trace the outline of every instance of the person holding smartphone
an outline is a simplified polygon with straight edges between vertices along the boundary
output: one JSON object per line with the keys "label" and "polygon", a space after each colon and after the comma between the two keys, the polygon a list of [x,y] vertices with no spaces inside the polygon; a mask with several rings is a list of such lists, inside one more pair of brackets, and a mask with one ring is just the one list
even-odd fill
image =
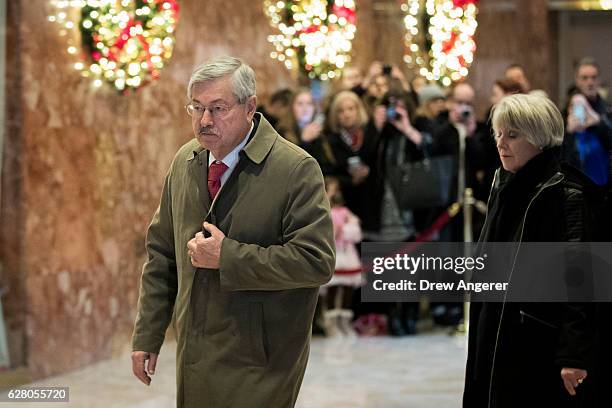
{"label": "person holding smartphone", "polygon": [[350,91],[341,91],[333,99],[329,109],[327,130],[324,137],[328,138],[335,161],[335,176],[339,179],[347,207],[360,218],[367,217],[371,206],[371,199],[372,165],[378,138],[378,133],[372,121],[369,120],[364,104],[356,94]]}
{"label": "person holding smartphone", "polygon": [[[428,147],[427,137],[411,123],[411,117],[415,116],[410,95],[399,87],[395,87],[379,99],[374,109],[373,121],[379,132],[378,145],[376,151],[372,192],[370,196],[371,210],[362,220],[365,240],[379,242],[405,242],[414,240],[418,233],[427,227],[430,220],[431,210],[427,209],[417,211],[399,206],[392,187],[393,171],[399,165],[424,159],[424,150]],[[387,316],[388,332],[394,336],[400,336],[416,334],[419,303],[415,302],[385,304],[384,312]]]}
{"label": "person holding smartphone", "polygon": [[612,152],[612,109],[598,93],[599,83],[599,65],[592,59],[582,59],[576,69],[575,83],[576,88],[565,111],[565,117],[567,125],[567,132],[564,142],[564,159],[568,162],[581,170],[598,185],[610,185],[612,178],[612,167],[610,163]]}
{"label": "person holding smartphone", "polygon": [[289,113],[283,118],[279,122],[276,128],[283,137],[299,146],[305,150],[316,159],[324,175],[330,175],[334,173],[335,162],[328,139],[323,136],[323,128],[325,121],[325,116],[319,112],[311,91],[309,88],[300,88],[294,95],[291,101]]}

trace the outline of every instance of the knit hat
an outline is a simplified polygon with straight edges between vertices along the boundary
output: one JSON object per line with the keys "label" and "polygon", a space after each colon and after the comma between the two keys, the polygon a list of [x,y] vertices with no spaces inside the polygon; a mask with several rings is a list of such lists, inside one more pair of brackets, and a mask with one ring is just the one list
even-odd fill
{"label": "knit hat", "polygon": [[418,94],[418,97],[420,104],[424,104],[432,100],[437,99],[445,99],[446,97],[445,93],[439,86],[434,84],[430,84],[423,87]]}

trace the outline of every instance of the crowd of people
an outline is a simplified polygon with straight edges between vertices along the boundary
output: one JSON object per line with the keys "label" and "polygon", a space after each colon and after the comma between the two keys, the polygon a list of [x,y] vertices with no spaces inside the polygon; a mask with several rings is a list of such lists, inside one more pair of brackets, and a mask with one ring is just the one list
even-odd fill
{"label": "crowd of people", "polygon": [[[459,82],[447,90],[418,76],[409,81],[398,67],[374,62],[365,73],[354,67],[347,67],[329,95],[320,97],[307,88],[278,90],[261,109],[281,136],[301,147],[317,160],[329,186],[333,186],[332,203],[345,209],[334,217],[337,248],[358,247],[359,242],[403,242],[422,240],[461,242],[467,238],[461,211],[433,231],[431,227],[453,202],[463,202],[466,189],[470,189],[476,202],[487,203],[495,170],[501,165],[490,119],[491,109],[507,95],[518,94],[547,95],[543,90],[532,89],[523,67],[517,64],[510,65],[491,86],[490,108],[483,117],[477,117],[474,107],[476,94],[469,82]],[[563,160],[577,167],[599,185],[606,185],[612,178],[612,114],[599,89],[599,67],[594,60],[586,58],[577,64],[574,85],[568,90],[567,105],[562,108],[566,131],[560,155]],[[324,287],[314,327],[315,333],[334,335],[342,332],[353,335],[353,327],[345,321],[366,316],[371,327],[362,331],[398,335],[415,334],[417,319],[423,312],[416,303],[364,304],[359,301],[360,279],[348,279],[346,266],[336,265],[341,278]],[[423,203],[413,196],[408,205],[401,195],[396,174],[399,166],[433,157],[448,157],[452,159],[445,170],[448,174],[448,194],[444,203],[434,203],[422,193]],[[463,317],[462,304],[431,304],[429,310],[435,324],[457,326]],[[468,239],[477,239],[484,222],[484,214],[474,210]],[[334,288],[339,282],[343,287],[339,292]],[[349,267],[358,277],[358,268]],[[364,321],[356,321],[357,327],[363,326]],[[347,259],[339,250],[343,262]]]}
{"label": "crowd of people", "polygon": [[[313,317],[328,336],[355,336],[354,330],[367,335],[387,333],[398,336],[417,332],[420,303],[361,303],[358,291],[363,281],[357,243],[369,241],[383,242],[466,241],[480,235],[479,244],[486,249],[501,242],[518,244],[501,266],[510,287],[499,302],[470,301],[468,345],[463,406],[467,408],[554,407],[609,407],[610,359],[610,304],[594,298],[592,286],[580,299],[567,298],[580,283],[592,284],[588,252],[579,250],[579,242],[611,241],[610,184],[610,111],[598,90],[598,66],[592,59],[579,62],[568,106],[561,110],[541,91],[532,91],[521,67],[514,65],[493,85],[491,119],[477,120],[474,110],[475,91],[465,81],[446,91],[417,77],[409,83],[397,68],[374,63],[364,79],[356,69],[346,69],[342,88],[322,101],[308,89],[284,90],[273,95],[264,115],[257,111],[255,72],[240,59],[220,56],[195,68],[189,81],[186,107],[195,137],[180,148],[166,175],[159,204],[146,235],[147,260],[143,268],[132,345],[132,373],[145,384],[150,386],[165,334],[172,320],[177,339],[177,406],[294,407],[307,364]],[[521,243],[572,243],[552,277],[526,267],[532,260],[526,251],[534,246]],[[536,290],[537,299],[508,299],[516,284],[532,278],[573,287],[560,298],[546,299]],[[462,319],[461,303],[431,304],[433,321],[454,326]],[[458,201],[465,207],[486,199],[486,217],[456,210]]]}

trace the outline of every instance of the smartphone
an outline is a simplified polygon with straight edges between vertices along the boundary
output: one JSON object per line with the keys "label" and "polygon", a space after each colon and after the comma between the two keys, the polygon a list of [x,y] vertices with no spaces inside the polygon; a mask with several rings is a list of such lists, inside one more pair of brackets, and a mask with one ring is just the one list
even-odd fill
{"label": "smartphone", "polygon": [[349,157],[347,161],[349,171],[351,171],[361,166],[362,164],[362,162],[359,156],[351,156],[353,157]]}
{"label": "smartphone", "polygon": [[325,122],[325,116],[323,113],[319,113],[317,114],[316,114],[313,120],[313,122],[321,126],[323,126]]}
{"label": "smartphone", "polygon": [[581,104],[575,104],[573,108],[573,114],[574,116],[579,122],[583,126],[586,121],[586,111],[585,107]]}
{"label": "smartphone", "polygon": [[390,76],[392,71],[392,66],[387,64],[384,64],[382,70],[383,75],[385,75]]}

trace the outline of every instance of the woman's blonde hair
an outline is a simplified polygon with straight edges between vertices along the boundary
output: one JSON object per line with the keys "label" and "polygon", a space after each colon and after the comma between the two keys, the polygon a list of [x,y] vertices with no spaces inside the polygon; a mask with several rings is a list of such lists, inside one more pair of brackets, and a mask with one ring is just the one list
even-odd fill
{"label": "woman's blonde hair", "polygon": [[358,126],[362,127],[366,125],[368,121],[368,116],[364,105],[360,98],[352,91],[342,91],[336,94],[331,103],[329,110],[329,114],[328,121],[330,130],[334,132],[339,132],[341,129],[339,122],[338,116],[340,104],[343,100],[347,99],[352,101],[357,105],[359,121]]}
{"label": "woman's blonde hair", "polygon": [[491,115],[491,121],[493,129],[496,134],[501,129],[515,129],[524,134],[528,142],[535,146],[543,149],[561,145],[564,137],[564,127],[562,115],[558,109],[552,101],[546,97],[542,96],[523,94],[516,94],[503,97],[493,109]]}

